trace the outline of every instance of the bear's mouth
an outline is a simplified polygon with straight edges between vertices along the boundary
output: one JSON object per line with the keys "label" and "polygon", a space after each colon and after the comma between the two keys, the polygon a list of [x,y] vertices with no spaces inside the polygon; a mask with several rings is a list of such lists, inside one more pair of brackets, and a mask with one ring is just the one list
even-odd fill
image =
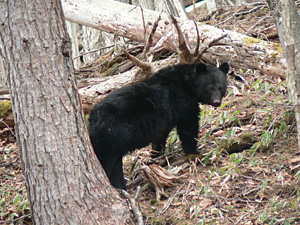
{"label": "bear's mouth", "polygon": [[215,99],[211,101],[210,105],[214,106],[215,107],[219,107],[221,104],[221,100],[217,99]]}

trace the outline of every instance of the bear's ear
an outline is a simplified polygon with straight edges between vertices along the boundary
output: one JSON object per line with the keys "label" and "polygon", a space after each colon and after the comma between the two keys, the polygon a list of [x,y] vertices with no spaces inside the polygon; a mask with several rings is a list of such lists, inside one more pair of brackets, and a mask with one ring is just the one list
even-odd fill
{"label": "bear's ear", "polygon": [[199,73],[207,72],[208,69],[207,68],[205,64],[200,63],[196,65],[196,72]]}
{"label": "bear's ear", "polygon": [[219,69],[225,73],[226,75],[228,73],[229,69],[230,68],[228,63],[226,62],[222,63],[219,67]]}

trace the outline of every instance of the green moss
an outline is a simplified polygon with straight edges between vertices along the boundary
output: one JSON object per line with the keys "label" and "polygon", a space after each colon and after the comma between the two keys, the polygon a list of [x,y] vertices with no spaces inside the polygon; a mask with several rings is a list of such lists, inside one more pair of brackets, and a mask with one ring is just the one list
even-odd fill
{"label": "green moss", "polygon": [[247,44],[248,45],[252,45],[257,43],[261,41],[260,39],[250,37],[246,37],[243,39]]}
{"label": "green moss", "polygon": [[114,75],[118,68],[118,66],[119,65],[115,64],[109,67],[109,68],[104,71],[102,70],[101,78],[102,77],[110,76]]}
{"label": "green moss", "polygon": [[117,71],[119,64],[125,60],[124,57],[118,57],[114,59],[106,60],[107,61],[103,62],[102,67],[100,71],[102,74],[101,76],[103,77],[112,75]]}
{"label": "green moss", "polygon": [[124,61],[124,58],[120,57],[118,57],[112,60],[109,60],[108,64],[106,65],[109,67],[111,67],[115,65],[116,64],[118,64]]}
{"label": "green moss", "polygon": [[244,133],[239,136],[239,137],[231,139],[232,140],[227,140],[221,144],[221,148],[222,148],[228,152],[229,154],[233,153],[240,152],[246,149],[250,149],[253,144],[256,141],[254,133],[250,132],[248,133]]}
{"label": "green moss", "polygon": [[280,43],[271,43],[272,46],[274,50],[282,54],[284,53],[282,46]]}
{"label": "green moss", "polygon": [[240,141],[246,143],[252,143],[254,141],[253,136],[254,138],[254,134],[250,132],[248,133],[242,133],[239,138],[240,138]]}
{"label": "green moss", "polygon": [[261,123],[262,127],[261,128],[262,130],[266,130],[269,129],[270,125],[271,127],[272,122],[272,118],[268,118],[268,120],[266,120]]}
{"label": "green moss", "polygon": [[150,202],[151,205],[156,205],[157,204],[157,200],[155,199],[151,199]]}
{"label": "green moss", "polygon": [[270,58],[270,62],[273,63],[275,63],[277,59],[277,53],[272,53]]}
{"label": "green moss", "polygon": [[278,58],[278,57],[282,57],[280,55],[284,53],[282,47],[280,43],[271,43],[271,47],[276,51],[270,54],[272,55],[267,59],[267,62],[275,63]]}
{"label": "green moss", "polygon": [[263,8],[259,10],[255,13],[256,18],[257,17],[265,16],[269,11],[269,9],[267,8]]}
{"label": "green moss", "polygon": [[0,118],[6,118],[12,111],[11,101],[5,100],[6,101],[1,101],[0,104]]}

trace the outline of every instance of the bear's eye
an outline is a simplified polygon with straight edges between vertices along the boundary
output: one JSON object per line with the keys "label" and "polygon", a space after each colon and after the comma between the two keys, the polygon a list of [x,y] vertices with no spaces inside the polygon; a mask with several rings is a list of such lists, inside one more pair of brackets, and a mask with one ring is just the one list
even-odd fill
{"label": "bear's eye", "polygon": [[208,89],[211,91],[214,91],[216,89],[212,86],[211,85]]}

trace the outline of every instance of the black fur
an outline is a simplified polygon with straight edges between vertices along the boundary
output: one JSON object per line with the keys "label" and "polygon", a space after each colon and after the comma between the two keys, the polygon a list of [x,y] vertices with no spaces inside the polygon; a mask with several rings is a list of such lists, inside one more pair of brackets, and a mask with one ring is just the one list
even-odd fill
{"label": "black fur", "polygon": [[172,128],[176,127],[181,140],[183,149],[186,154],[198,154],[197,149],[198,124],[199,108],[198,103],[209,104],[216,107],[221,105],[221,101],[225,94],[227,86],[227,79],[226,74],[229,69],[228,63],[223,63],[219,68],[210,65],[202,64],[180,65],[172,66],[162,69],[147,79],[139,83],[129,85],[114,91],[95,106],[91,111],[89,117],[89,124],[88,128],[92,144],[95,152],[106,172],[113,186],[117,188],[126,189],[126,185],[123,174],[122,163],[122,156],[129,152],[146,146],[151,143],[154,150],[159,151],[164,148],[167,137]]}

